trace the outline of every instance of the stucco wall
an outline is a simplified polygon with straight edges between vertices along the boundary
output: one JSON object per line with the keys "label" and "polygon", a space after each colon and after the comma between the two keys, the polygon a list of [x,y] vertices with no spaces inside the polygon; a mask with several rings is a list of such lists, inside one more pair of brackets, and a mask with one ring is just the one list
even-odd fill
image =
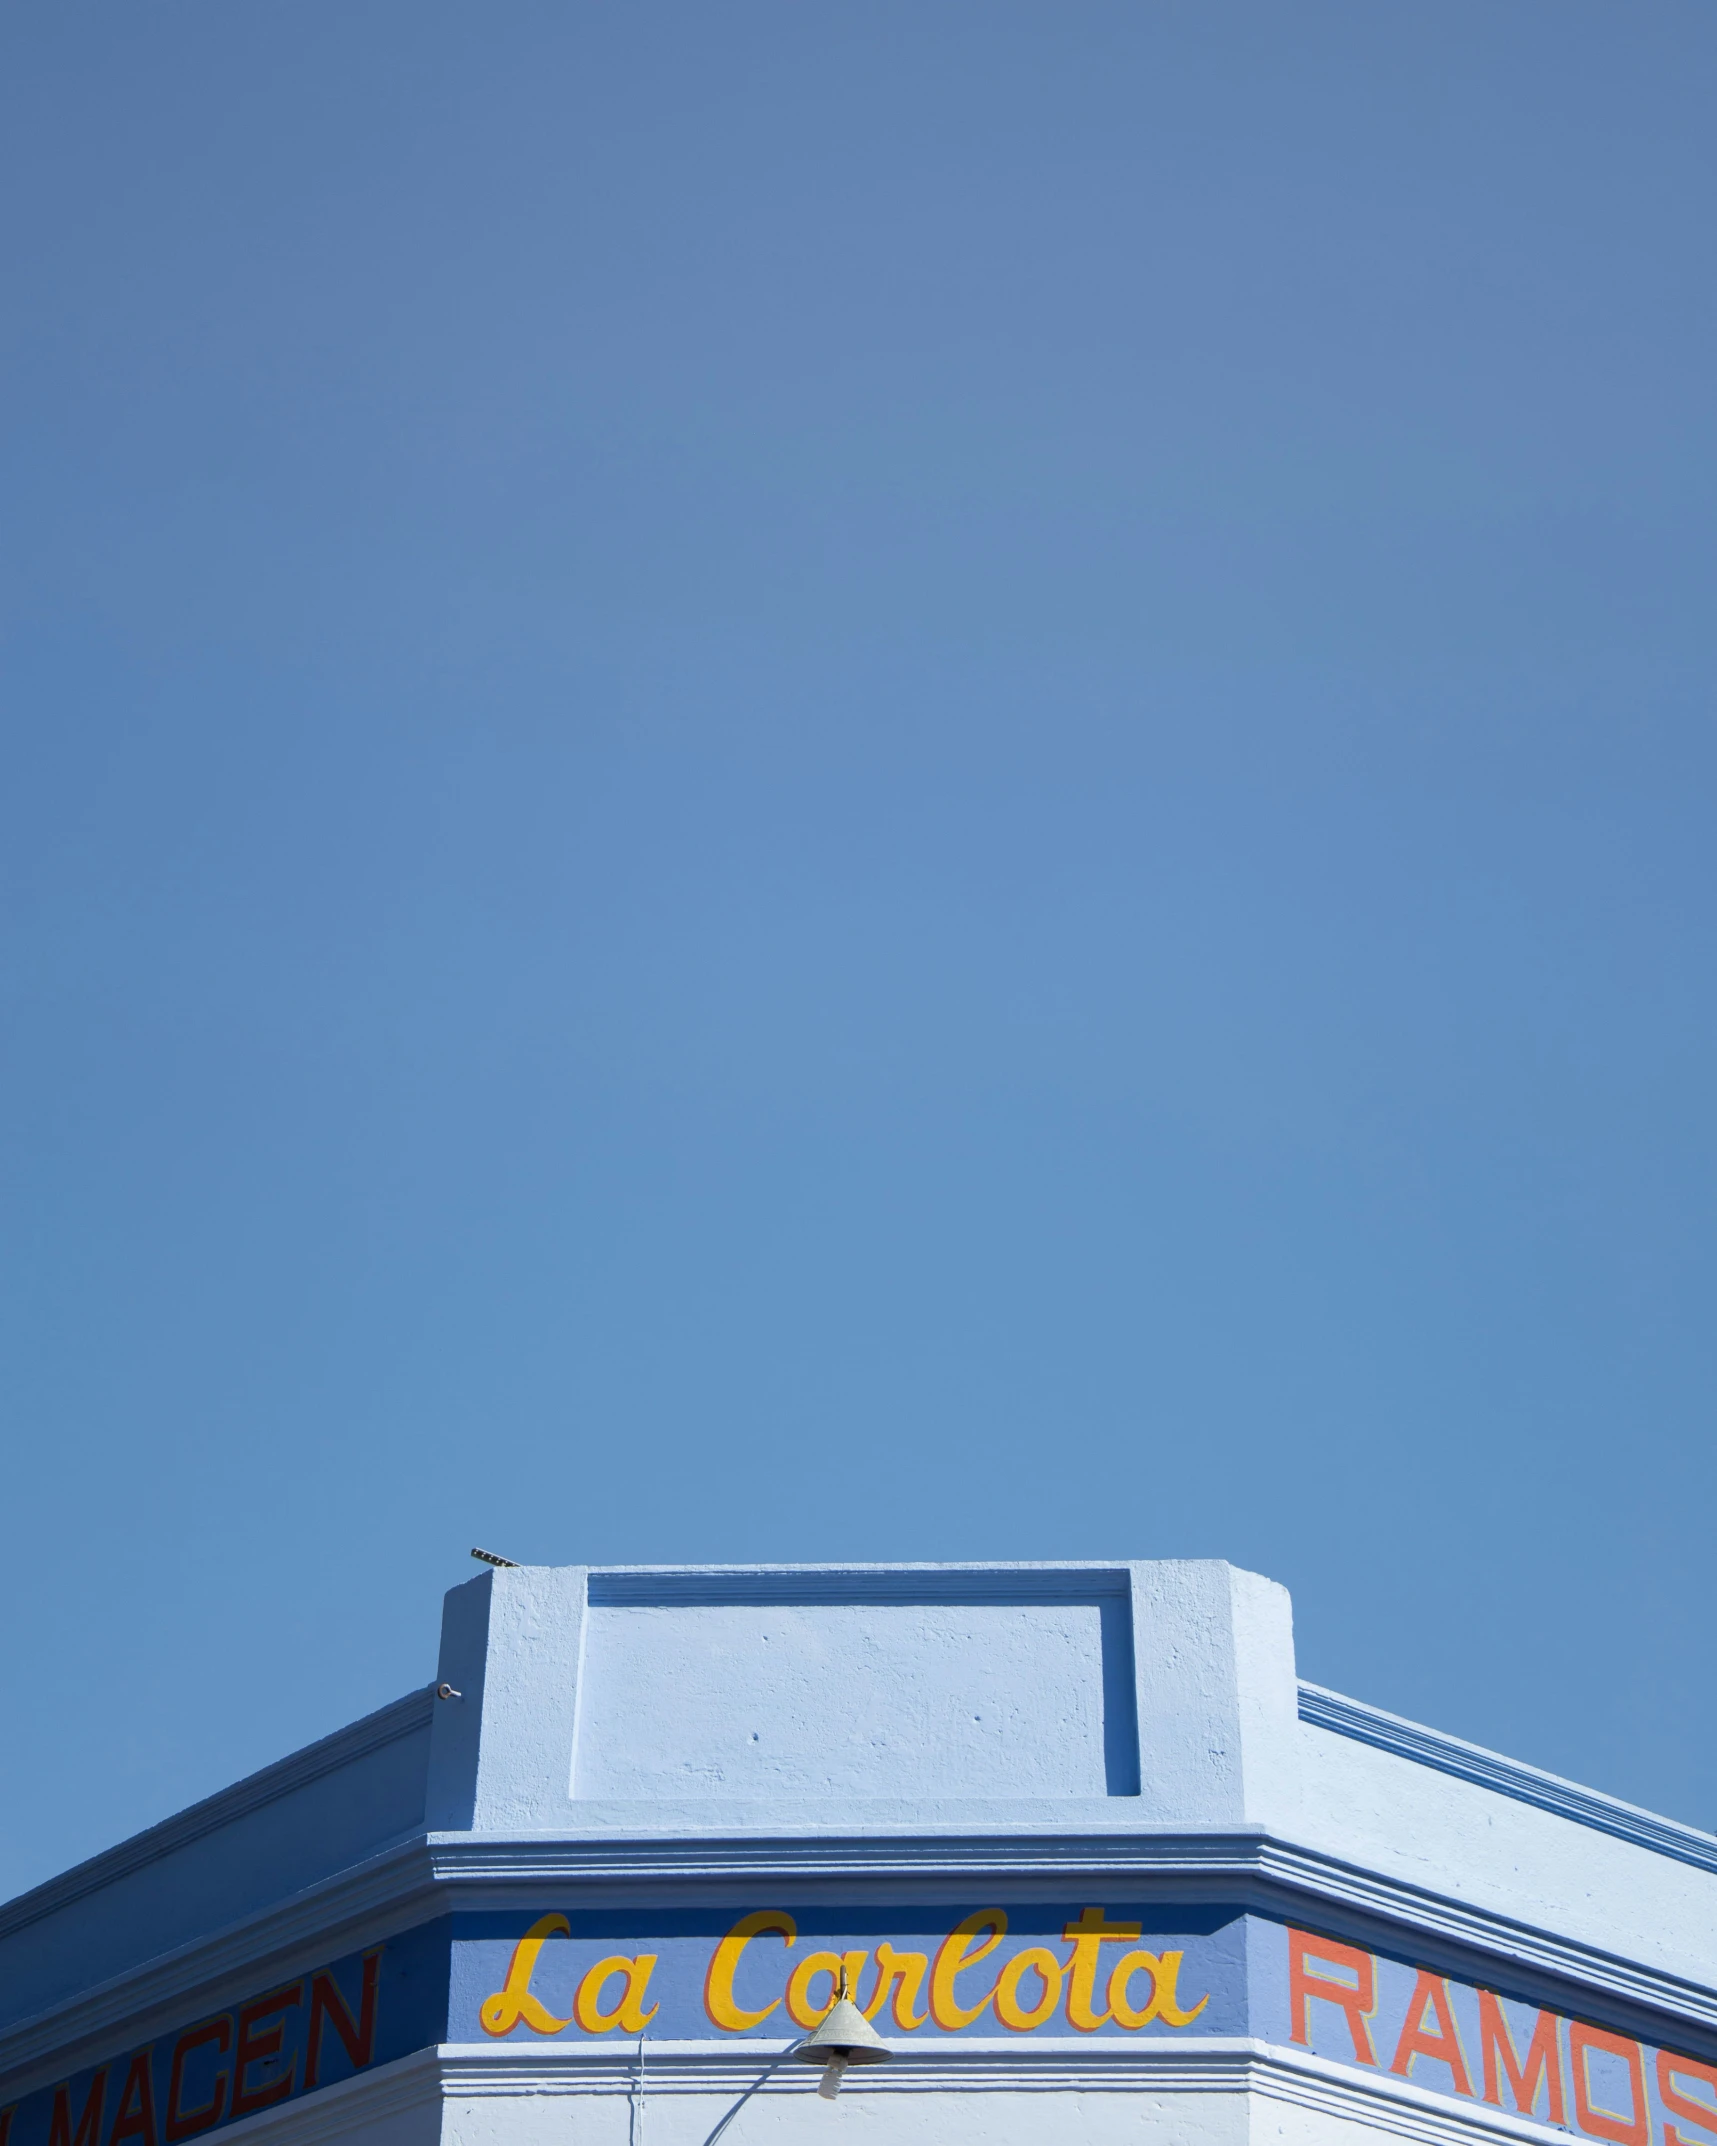
{"label": "stucco wall", "polygon": [[1298,1833],[1310,1846],[1417,1886],[1706,1985],[1717,1986],[1717,1876],[1393,1754],[1302,1723],[1302,1802]]}

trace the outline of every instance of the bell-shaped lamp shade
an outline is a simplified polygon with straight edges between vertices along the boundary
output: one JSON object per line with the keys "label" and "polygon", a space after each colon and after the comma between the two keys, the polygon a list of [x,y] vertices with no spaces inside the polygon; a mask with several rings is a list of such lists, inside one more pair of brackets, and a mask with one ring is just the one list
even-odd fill
{"label": "bell-shaped lamp shade", "polygon": [[796,2060],[825,2067],[818,2091],[823,2098],[833,2099],[838,2092],[847,2066],[886,2062],[893,2054],[851,2000],[844,1970],[835,2002],[823,2021],[792,2053]]}

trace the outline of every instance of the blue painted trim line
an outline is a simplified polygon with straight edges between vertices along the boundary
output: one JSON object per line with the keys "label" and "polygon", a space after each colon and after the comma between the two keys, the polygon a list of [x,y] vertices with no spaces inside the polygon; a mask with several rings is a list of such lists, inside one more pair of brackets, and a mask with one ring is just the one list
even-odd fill
{"label": "blue painted trim line", "polygon": [[1717,1836],[1686,1826],[1440,1732],[1311,1684],[1299,1685],[1298,1713],[1301,1721],[1396,1755],[1709,1872],[1717,1873]]}

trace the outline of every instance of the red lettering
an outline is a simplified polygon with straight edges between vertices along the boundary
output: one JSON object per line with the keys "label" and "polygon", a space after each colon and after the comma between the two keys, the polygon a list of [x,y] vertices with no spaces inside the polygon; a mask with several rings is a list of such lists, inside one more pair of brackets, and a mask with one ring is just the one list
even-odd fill
{"label": "red lettering", "polygon": [[[1618,2146],[1649,2146],[1649,2119],[1642,2052],[1637,2042],[1578,2021],[1570,2024],[1570,2050],[1576,2125],[1591,2135],[1614,2142]],[[1628,2116],[1592,2104],[1588,2074],[1588,2056],[1594,2050],[1619,2057],[1628,2064],[1632,2105]]]}
{"label": "red lettering", "polygon": [[151,2052],[146,2048],[132,2058],[121,2094],[112,2129],[109,2134],[108,2146],[120,2146],[121,2141],[132,2139],[140,2140],[143,2146],[157,2146],[157,2138],[152,2086]]}
{"label": "red lettering", "polygon": [[[1697,2125],[1707,2132],[1717,2134],[1717,2069],[1661,2049],[1657,2054],[1656,2067],[1659,2092],[1665,2114],[1662,2127],[1664,2146],[1705,2146],[1705,2141],[1686,2140],[1669,2118],[1673,2117]],[[1695,2080],[1714,2096],[1711,2104],[1689,2100],[1674,2083],[1678,2077]],[[4,2132],[0,2129],[0,2146],[5,2146]]]}
{"label": "red lettering", "polygon": [[164,2133],[169,2146],[173,2146],[219,2123],[224,2112],[228,2075],[224,2067],[215,2072],[209,2101],[186,2111],[181,2105],[185,2060],[192,2052],[213,2042],[223,2056],[231,2045],[231,2020],[223,2015],[188,2031],[175,2044],[170,2066],[169,2086],[164,2117]]}
{"label": "red lettering", "polygon": [[284,2069],[265,2084],[252,2086],[246,2076],[253,2064],[272,2060],[278,2062],[284,2038],[284,2024],[278,2015],[303,2002],[303,1981],[299,1979],[242,2008],[237,2015],[230,2116],[235,2120],[288,2097],[292,2093],[297,2056],[288,2057]]}
{"label": "red lettering", "polygon": [[107,2071],[105,2067],[95,2073],[86,2097],[85,2104],[74,2133],[70,2123],[69,2085],[56,2086],[50,2123],[49,2146],[99,2146]]}
{"label": "red lettering", "polygon": [[1481,1989],[1478,1994],[1484,2088],[1483,2099],[1501,2107],[1499,2070],[1506,2075],[1518,2110],[1533,2115],[1541,2086],[1547,2088],[1549,2121],[1565,2127],[1565,2116],[1557,2015],[1540,2011],[1523,2067],[1519,2059],[1501,2003],[1493,1993]]}
{"label": "red lettering", "polygon": [[0,2146],[7,2146],[12,2120],[16,2110],[16,2104],[0,2111]]}
{"label": "red lettering", "polygon": [[324,2021],[332,2024],[355,2071],[370,2064],[374,2044],[380,1947],[363,1958],[359,2016],[356,2023],[331,1973],[319,1972],[312,1977],[304,2079],[305,2092],[316,2088],[318,2080]]}
{"label": "red lettering", "polygon": [[[1294,1929],[1288,1930],[1289,1948],[1290,2028],[1292,2041],[1310,2047],[1308,2020],[1309,2001],[1319,2000],[1335,2004],[1346,2018],[1357,2062],[1373,2066],[1377,2061],[1367,2022],[1375,2006],[1375,1962],[1369,1953]],[[1311,1971],[1307,1962],[1345,1969],[1355,1977],[1353,1983]]]}
{"label": "red lettering", "polygon": [[[1450,2066],[1456,2092],[1470,2097],[1472,2086],[1452,2014],[1446,1982],[1425,1970],[1419,1970],[1391,2067],[1392,2073],[1410,2077],[1414,2056],[1426,2056]],[[1424,2023],[1427,2006],[1434,2013],[1437,2032],[1427,2033]]]}

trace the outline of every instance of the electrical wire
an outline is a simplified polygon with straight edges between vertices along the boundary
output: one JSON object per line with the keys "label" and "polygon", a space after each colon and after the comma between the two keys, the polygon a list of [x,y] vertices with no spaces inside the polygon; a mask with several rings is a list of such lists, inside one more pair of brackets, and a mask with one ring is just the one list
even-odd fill
{"label": "electrical wire", "polygon": [[794,2053],[790,2048],[784,2051],[767,2066],[763,2072],[720,2120],[704,2142],[704,2146],[714,2146],[745,2104],[763,2085],[776,2069]]}

